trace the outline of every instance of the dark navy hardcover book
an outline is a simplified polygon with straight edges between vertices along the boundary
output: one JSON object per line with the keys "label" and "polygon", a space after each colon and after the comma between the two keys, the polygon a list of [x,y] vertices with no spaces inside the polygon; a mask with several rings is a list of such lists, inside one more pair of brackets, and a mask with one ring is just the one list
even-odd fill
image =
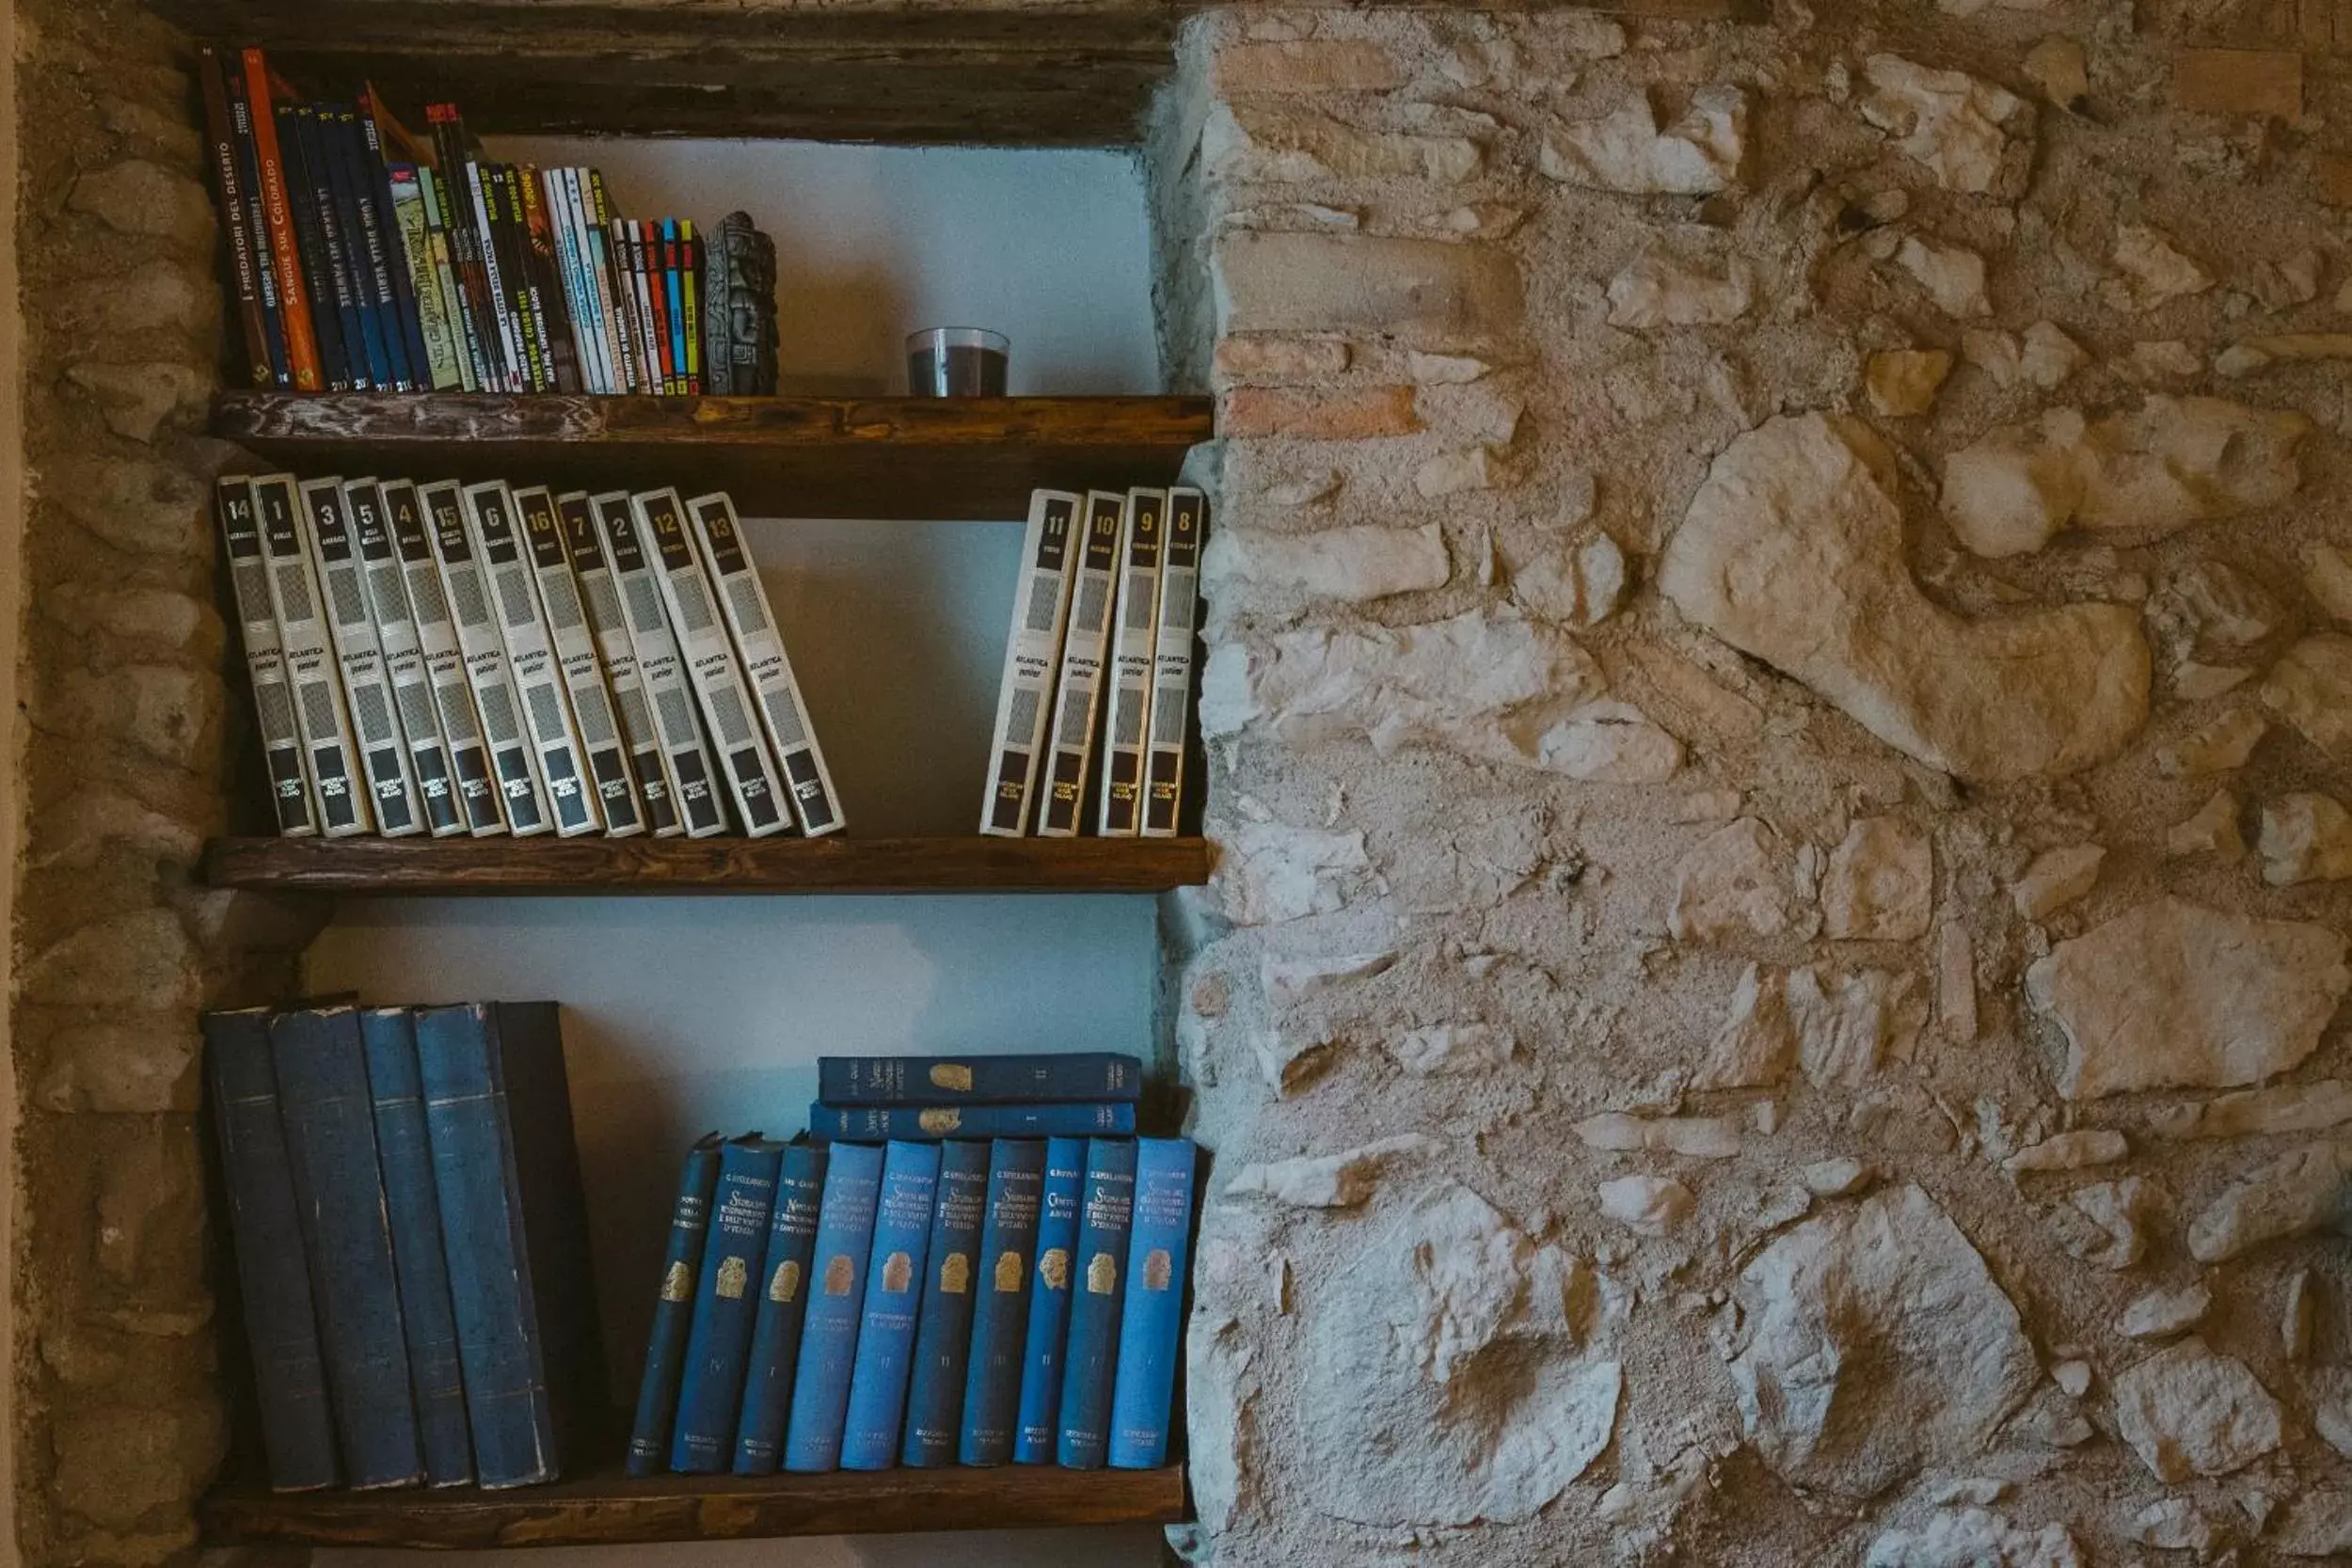
{"label": "dark navy hardcover book", "polygon": [[844,1469],[887,1469],[896,1464],[905,1405],[916,1315],[925,1292],[928,1247],[942,1151],[937,1144],[898,1141],[888,1145],[854,1356],[839,1464]]}
{"label": "dark navy hardcover book", "polygon": [[680,1379],[676,1418],[670,1454],[671,1469],[683,1474],[712,1474],[726,1469],[732,1454],[746,1357],[758,1297],[753,1282],[764,1258],[783,1145],[753,1134],[728,1141],[721,1150],[719,1175]]}
{"label": "dark navy hardcover book", "polygon": [[1080,1215],[1057,1437],[1057,1461],[1064,1468],[1097,1468],[1104,1465],[1130,1241],[1137,1151],[1133,1140],[1097,1139],[1089,1141]]}
{"label": "dark navy hardcover book", "polygon": [[1075,1247],[1088,1145],[1085,1139],[1057,1137],[1047,1142],[1025,1338],[1012,1459],[1021,1465],[1055,1463],[1071,1294],[1072,1259]]}
{"label": "dark navy hardcover book", "polygon": [[830,1471],[837,1467],[885,1153],[881,1146],[835,1145],[830,1151],[814,1253],[812,1293],[805,1316],[789,1407],[783,1469],[798,1472]]}
{"label": "dark navy hardcover book", "polygon": [[340,1481],[333,1424],[272,1059],[266,1008],[207,1013],[202,1020],[207,1074],[218,1133],[243,1315],[253,1366],[262,1433],[272,1487],[281,1492],[331,1488]]}
{"label": "dark navy hardcover book", "polygon": [[1018,1413],[1029,1301],[1029,1270],[1036,1254],[1039,1212],[1047,1149],[1042,1141],[1004,1139],[993,1143],[984,1221],[978,1252],[973,1323],[964,1386],[958,1458],[965,1465],[996,1465],[1009,1462]]}
{"label": "dark navy hardcover book", "polygon": [[721,1137],[714,1132],[698,1140],[686,1156],[674,1210],[626,1461],[627,1473],[637,1478],[657,1474],[666,1459],[677,1402],[679,1377],[718,1173]]}
{"label": "dark navy hardcover book", "polygon": [[435,1487],[469,1484],[473,1479],[471,1448],[411,1013],[406,1008],[365,1008],[359,1015],[386,1208],[389,1215],[412,1389],[427,1481]]}
{"label": "dark navy hardcover book", "polygon": [[268,1023],[281,1117],[328,1371],[329,1387],[347,1484],[358,1489],[418,1484],[424,1477],[384,1187],[380,1177],[370,1087],[357,1009],[340,1006],[277,1012]]}
{"label": "dark navy hardcover book", "polygon": [[1136,1101],[1140,1097],[1142,1071],[1137,1058],[1107,1052],[964,1056],[820,1056],[818,1100],[831,1106],[982,1104],[1022,1101]]}
{"label": "dark navy hardcover book", "polygon": [[811,1104],[808,1123],[813,1136],[853,1141],[1116,1135],[1135,1132],[1137,1108],[1133,1102],[1093,1102],[954,1105],[839,1106],[819,1101]]}
{"label": "dark navy hardcover book", "polygon": [[588,1440],[582,1427],[606,1410],[604,1372],[557,1006],[552,1003],[490,1003],[419,1008],[417,1040],[478,1480],[487,1489],[555,1481]]}
{"label": "dark navy hardcover book", "polygon": [[1166,1463],[1175,1369],[1181,1349],[1198,1153],[1190,1139],[1140,1139],[1136,1147],[1132,1227],[1112,1398],[1107,1463],[1114,1468],[1153,1469]]}
{"label": "dark navy hardcover book", "polygon": [[914,1337],[900,1462],[914,1467],[945,1466],[956,1462],[976,1291],[980,1283],[977,1263],[988,1193],[991,1144],[957,1140],[943,1145],[928,1253],[928,1279]]}
{"label": "dark navy hardcover book", "polygon": [[733,1471],[740,1475],[768,1475],[778,1467],[809,1293],[811,1271],[828,1161],[828,1150],[822,1146],[798,1141],[785,1149],[760,1278],[764,1283],[745,1368],[743,1399],[738,1418]]}

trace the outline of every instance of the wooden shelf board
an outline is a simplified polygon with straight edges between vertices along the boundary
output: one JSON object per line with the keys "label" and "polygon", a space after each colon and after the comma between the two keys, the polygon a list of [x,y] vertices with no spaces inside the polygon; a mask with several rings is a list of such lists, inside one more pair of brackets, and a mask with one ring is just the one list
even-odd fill
{"label": "wooden shelf board", "polygon": [[1168,396],[973,399],[670,398],[534,394],[301,394],[228,391],[215,398],[212,434],[303,473],[534,481],[594,489],[675,484],[691,493],[725,488],[748,515],[934,519],[1025,517],[1031,489],[1171,483],[1191,447],[1215,434],[1211,399]]}
{"label": "wooden shelf board", "polygon": [[215,1489],[199,1505],[201,1537],[207,1545],[262,1544],[441,1549],[674,1543],[818,1535],[1171,1523],[1186,1517],[1183,1469],[1174,1465],[1150,1471],[1073,1471],[1045,1466],[919,1469],[748,1477],[624,1479],[616,1467],[545,1487],[486,1492],[475,1489],[281,1494],[233,1485]]}
{"label": "wooden shelf board", "polygon": [[976,835],[929,838],[713,839],[504,838],[439,840],[225,838],[208,844],[202,872],[210,885],[262,890],[429,895],[776,893],[1151,893],[1205,881],[1210,865],[1207,846],[1199,838],[996,838]]}

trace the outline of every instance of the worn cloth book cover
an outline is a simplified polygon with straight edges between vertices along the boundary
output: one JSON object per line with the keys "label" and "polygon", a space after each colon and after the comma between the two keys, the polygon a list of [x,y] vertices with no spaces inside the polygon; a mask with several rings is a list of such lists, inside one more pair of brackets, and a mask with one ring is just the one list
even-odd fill
{"label": "worn cloth book cover", "polygon": [[739,1475],[769,1474],[778,1467],[810,1287],[810,1277],[829,1152],[823,1146],[796,1141],[785,1149],[759,1279],[760,1291],[750,1351],[747,1356],[732,1468]]}
{"label": "worn cloth book cover", "polygon": [[991,1144],[976,1141],[956,1141],[943,1145],[928,1253],[928,1280],[918,1313],[899,1459],[915,1468],[947,1465],[956,1462],[975,1297],[980,1286],[977,1271],[978,1250],[988,1191]]}
{"label": "worn cloth book cover", "polygon": [[1012,1459],[1021,1464],[1053,1464],[1056,1458],[1066,1338],[1070,1313],[1073,1255],[1077,1242],[1078,1218],[1088,1146],[1084,1138],[1056,1137],[1047,1142],[1021,1375]]}
{"label": "worn cloth book cover", "polygon": [[1153,669],[1159,580],[1167,492],[1138,487],[1129,492],[1122,532],[1121,561],[1109,684],[1104,709],[1098,832],[1107,837],[1138,835],[1142,817],[1142,775],[1145,763],[1146,731]]}
{"label": "worn cloth book cover", "polygon": [[471,1448],[412,1016],[401,1006],[362,1008],[359,1022],[373,1107],[385,1207],[389,1224],[411,1385],[427,1481],[437,1487],[469,1484],[473,1479]]}
{"label": "worn cloth book cover", "polygon": [[613,716],[649,831],[657,837],[675,836],[683,830],[674,806],[660,739],[640,672],[624,609],[587,494],[570,491],[556,498],[558,522],[599,666],[612,699]]}
{"label": "worn cloth book cover", "polygon": [[504,481],[489,481],[464,487],[465,513],[493,599],[523,721],[560,836],[570,837],[601,831],[604,819],[587,768],[578,726],[540,602],[532,567],[525,551],[516,500]]}
{"label": "worn cloth book cover", "polygon": [[722,1148],[719,1176],[681,1373],[677,1415],[669,1456],[673,1471],[707,1475],[725,1469],[731,1457],[746,1356],[757,1306],[756,1273],[764,1258],[783,1144],[753,1134],[728,1141]]}
{"label": "worn cloth book cover", "polygon": [[268,572],[269,594],[304,746],[315,813],[323,837],[343,837],[371,832],[374,821],[359,772],[340,673],[321,606],[318,582],[294,475],[277,474],[256,477],[251,483]]}
{"label": "worn cloth book cover", "polygon": [[1026,1101],[1137,1101],[1141,1095],[1142,1073],[1139,1059],[1122,1053],[1080,1052],[959,1056],[819,1056],[819,1101],[834,1106],[895,1105],[952,1105]]}
{"label": "worn cloth book cover", "polygon": [[1142,837],[1173,837],[1183,818],[1184,780],[1190,746],[1199,572],[1206,518],[1205,496],[1196,488],[1169,489],[1159,590],[1158,626],[1154,641],[1152,702],[1148,731]]}
{"label": "worn cloth book cover", "polygon": [[425,831],[425,824],[409,753],[398,721],[374,619],[368,603],[361,564],[346,511],[342,481],[330,478],[302,481],[298,486],[310,547],[316,558],[327,620],[378,831],[385,837],[409,836]]}
{"label": "worn cloth book cover", "polygon": [[1023,836],[1026,830],[1079,554],[1075,533],[1081,499],[1075,494],[1040,489],[1032,493],[993,723],[992,759],[978,831],[993,836]]}
{"label": "worn cloth book cover", "polygon": [[1175,1372],[1182,1347],[1185,1286],[1188,1278],[1198,1149],[1188,1138],[1146,1139],[1136,1141],[1131,1235],[1112,1397],[1107,1462],[1114,1468],[1156,1468],[1167,1462]]}
{"label": "worn cloth book cover", "polygon": [[279,1109],[265,1008],[204,1014],[205,1069],[218,1140],[241,1307],[256,1389],[263,1448],[273,1490],[305,1492],[339,1483],[335,1432],[288,1150]]}
{"label": "worn cloth book cover", "polygon": [[1057,1461],[1065,1468],[1099,1468],[1104,1464],[1130,1245],[1137,1153],[1134,1140],[1089,1140],[1075,1252],[1068,1341],[1057,1433]]}
{"label": "worn cloth book cover", "polygon": [[514,491],[513,501],[527,557],[534,576],[546,626],[606,832],[612,838],[642,834],[647,826],[577,581],[571,565],[554,498],[546,488],[534,486]]}
{"label": "worn cloth book cover", "polygon": [[1050,725],[1051,749],[1046,757],[1037,832],[1041,836],[1074,836],[1082,826],[1087,805],[1085,786],[1092,755],[1109,637],[1125,502],[1116,492],[1089,491],[1087,496],[1083,539]]}
{"label": "worn cloth book cover", "polygon": [[905,1411],[916,1314],[926,1291],[928,1247],[941,1162],[938,1145],[897,1141],[888,1145],[847,1408],[839,1464],[846,1469],[885,1469],[896,1465]]}
{"label": "worn cloth book cover", "polygon": [[239,624],[276,821],[282,837],[316,836],[318,823],[275,612],[271,606],[270,589],[258,514],[250,483],[241,477],[223,477],[215,483],[215,507]]}
{"label": "worn cloth book cover", "polygon": [[587,1425],[606,1411],[604,1369],[558,1012],[554,1003],[484,1003],[418,1009],[417,1040],[478,1480],[487,1489],[557,1480],[588,1441]]}
{"label": "worn cloth book cover", "polygon": [[268,1025],[281,1117],[321,1333],[346,1484],[360,1489],[414,1485],[424,1479],[385,1191],[382,1183],[364,1051],[356,1008],[342,1006],[276,1012]]}
{"label": "worn cloth book cover", "polygon": [[591,497],[611,570],[625,610],[637,666],[659,735],[674,804],[688,838],[703,838],[724,832],[728,824],[723,791],[697,711],[696,700],[671,626],[658,571],[641,546],[632,498],[625,491]]}
{"label": "worn cloth book cover", "polygon": [[381,485],[385,516],[405,585],[418,645],[430,684],[436,716],[446,749],[461,816],[468,831],[476,837],[505,832],[506,825],[492,760],[483,733],[465,660],[428,528],[424,502],[413,482],[396,479]]}
{"label": "worn cloth book cover", "polygon": [[668,1456],[679,1389],[679,1375],[691,1323],[719,1168],[721,1137],[713,1132],[693,1144],[685,1160],[673,1210],[626,1459],[627,1473],[634,1477],[651,1476],[662,1469]]}
{"label": "worn cloth book cover", "polygon": [[459,483],[446,481],[425,485],[420,495],[446,599],[500,792],[501,812],[510,832],[518,838],[552,831],[551,814],[521,718],[508,660],[481,561],[477,556]]}
{"label": "worn cloth book cover", "polygon": [[371,477],[344,483],[344,501],[360,559],[360,578],[382,653],[384,672],[409,759],[426,828],[436,837],[456,836],[468,829],[434,697],[431,679],[392,537],[382,487]]}
{"label": "worn cloth book cover", "polygon": [[1122,1101],[949,1105],[835,1106],[821,1101],[811,1104],[808,1124],[813,1136],[843,1140],[977,1138],[1132,1134],[1136,1128],[1136,1105]]}
{"label": "worn cloth book cover", "polygon": [[852,1359],[864,1307],[864,1295],[885,1153],[881,1145],[838,1145],[830,1148],[818,1226],[813,1252],[813,1277],[789,1405],[783,1468],[794,1472],[828,1472],[837,1467],[849,1396]]}
{"label": "worn cloth book cover", "polygon": [[1040,1139],[997,1139],[992,1144],[985,1214],[978,1248],[973,1316],[958,1444],[958,1460],[966,1465],[994,1465],[1009,1463],[1017,1420],[1030,1295],[1030,1269],[1037,1253],[1038,1222],[1047,1148]]}

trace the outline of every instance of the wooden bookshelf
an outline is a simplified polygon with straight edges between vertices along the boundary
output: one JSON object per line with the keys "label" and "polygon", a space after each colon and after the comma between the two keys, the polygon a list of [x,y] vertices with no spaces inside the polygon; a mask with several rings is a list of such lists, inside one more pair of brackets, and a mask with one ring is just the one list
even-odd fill
{"label": "wooden bookshelf", "polygon": [[211,433],[304,475],[335,474],[531,481],[595,490],[675,484],[688,495],[724,488],[747,515],[927,519],[1025,517],[1032,488],[1121,488],[1172,483],[1190,447],[1214,436],[1213,401],[1184,396],[833,399],[467,394],[304,394],[232,391],[215,397]]}
{"label": "wooden bookshelf", "polygon": [[261,890],[418,895],[776,893],[1153,893],[1207,880],[1209,850],[1201,838],[996,838],[976,835],[924,838],[613,839],[600,837],[440,840],[227,838],[207,845],[202,874],[212,886]]}
{"label": "wooden bookshelf", "polygon": [[260,1544],[436,1549],[486,1549],[529,1546],[638,1544],[819,1535],[1171,1523],[1186,1517],[1184,1472],[1172,1465],[1150,1471],[1072,1471],[1050,1466],[916,1469],[765,1477],[665,1477],[630,1481],[616,1467],[549,1486],[489,1492],[477,1489],[275,1494],[257,1487],[225,1486],[209,1494],[199,1508],[201,1537],[206,1545]]}

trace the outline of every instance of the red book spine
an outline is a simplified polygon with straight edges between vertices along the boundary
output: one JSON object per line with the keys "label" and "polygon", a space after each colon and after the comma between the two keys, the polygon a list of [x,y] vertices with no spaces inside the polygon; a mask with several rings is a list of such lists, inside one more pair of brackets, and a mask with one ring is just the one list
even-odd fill
{"label": "red book spine", "polygon": [[668,394],[677,391],[677,371],[672,351],[662,250],[658,235],[658,225],[649,220],[637,224],[642,269],[645,278],[654,336],[658,351],[657,392]]}
{"label": "red book spine", "polygon": [[268,234],[270,262],[278,280],[281,322],[292,376],[297,390],[320,391],[322,375],[307,288],[304,282],[275,120],[268,69],[262,50],[247,47],[242,53],[252,113],[253,134]]}

